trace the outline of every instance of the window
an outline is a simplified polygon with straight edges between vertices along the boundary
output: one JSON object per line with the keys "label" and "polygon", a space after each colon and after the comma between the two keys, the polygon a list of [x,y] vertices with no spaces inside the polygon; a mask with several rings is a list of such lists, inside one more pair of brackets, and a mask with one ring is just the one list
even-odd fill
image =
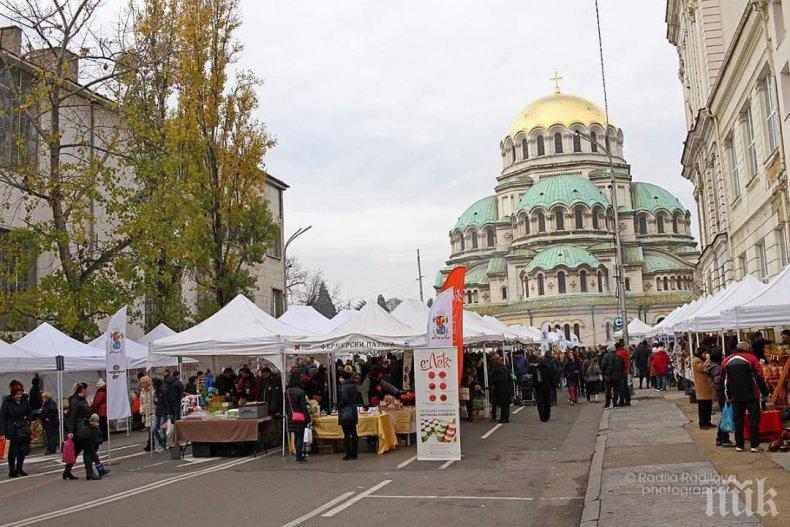
{"label": "window", "polygon": [[730,170],[730,183],[732,188],[733,196],[736,200],[740,195],[740,181],[737,162],[737,154],[734,143],[730,139],[727,149],[727,153]]}
{"label": "window", "polygon": [[594,209],[592,215],[592,223],[594,231],[599,229],[599,216],[598,218],[599,211],[596,209]]}
{"label": "window", "polygon": [[601,271],[597,271],[597,282],[598,292],[601,293],[603,292],[603,284],[602,275]]}
{"label": "window", "polygon": [[460,251],[464,251],[465,249],[465,238],[463,234],[461,234],[460,239]]}
{"label": "window", "polygon": [[665,231],[664,219],[663,215],[659,215],[657,218],[657,229],[658,233],[662,234],[666,232]]}
{"label": "window", "polygon": [[470,241],[471,249],[477,249],[478,247],[478,236],[476,231],[472,231],[470,234]]}
{"label": "window", "polygon": [[492,247],[494,246],[496,242],[496,238],[494,229],[488,229],[486,233],[486,237],[487,245],[488,247]]}
{"label": "window", "polygon": [[591,151],[594,152],[598,152],[597,137],[596,131],[592,131],[590,134]]}
{"label": "window", "polygon": [[[38,275],[35,248],[31,245],[11,247],[8,255],[0,251],[0,294],[27,291],[36,288]],[[23,320],[10,320],[14,317],[0,317],[0,329],[10,331],[31,330],[36,327],[38,321],[27,317]],[[9,231],[0,228],[0,240],[7,235]],[[10,245],[16,245],[13,241]]]}
{"label": "window", "polygon": [[587,286],[587,272],[583,270],[582,270],[579,275],[580,281],[580,288],[581,292],[585,292],[586,293],[588,291]]}
{"label": "window", "polygon": [[583,221],[583,213],[582,209],[578,208],[577,208],[574,213],[575,219],[575,228],[579,230],[583,229],[584,228]]}
{"label": "window", "polygon": [[608,133],[606,133],[605,138],[604,137],[605,141],[604,140],[606,152],[610,155],[612,154],[610,144],[610,139]]}
{"label": "window", "polygon": [[566,286],[565,273],[561,271],[557,274],[558,292],[560,294],[565,294],[566,292]]}
{"label": "window", "polygon": [[558,208],[555,212],[555,216],[556,230],[557,230],[561,231],[565,229],[564,222],[564,214],[562,210]]}
{"label": "window", "polygon": [[741,274],[741,279],[745,277],[745,276],[748,272],[747,261],[745,254],[743,254],[738,257],[740,276]]}
{"label": "window", "polygon": [[672,223],[672,229],[674,234],[678,234],[679,228],[679,221],[677,216],[673,216]]}
{"label": "window", "polygon": [[786,239],[784,226],[783,226],[776,230],[777,244],[779,248],[780,265],[783,267],[788,264],[788,256]]}
{"label": "window", "polygon": [[537,156],[541,156],[545,155],[545,152],[544,139],[542,135],[537,136]]}
{"label": "window", "polygon": [[538,213],[538,231],[541,232],[545,232],[546,228],[545,221],[545,217],[543,213],[541,212],[542,213]]}
{"label": "window", "polygon": [[767,278],[768,274],[766,252],[765,243],[766,242],[762,241],[755,245],[758,271],[760,272],[760,278],[763,279]]}
{"label": "window", "polygon": [[647,220],[646,216],[642,215],[641,215],[638,220],[639,226],[639,233],[643,235],[646,235],[648,231],[647,230]]}
{"label": "window", "polygon": [[538,295],[540,296],[544,295],[545,291],[544,277],[541,273],[538,276]]}
{"label": "window", "polygon": [[528,146],[528,142],[526,138],[524,138],[522,142],[522,158],[524,159],[528,159],[529,157]]}
{"label": "window", "polygon": [[577,323],[576,322],[573,326],[573,333],[578,339],[580,336],[580,325]]}
{"label": "window", "polygon": [[632,290],[631,289],[630,282],[630,278],[625,278],[624,281],[625,290],[628,291]]}
{"label": "window", "polygon": [[780,42],[784,36],[786,32],[783,15],[783,11],[782,0],[771,0],[771,13],[774,24],[775,38],[775,42]]}
{"label": "window", "polygon": [[772,74],[770,70],[766,75],[763,82],[764,100],[766,115],[766,125],[768,144],[768,149],[769,153],[774,151],[779,145],[779,128],[778,113],[775,96],[774,84]]}
{"label": "window", "polygon": [[570,325],[566,323],[565,325],[564,323],[563,329],[566,341],[570,341],[571,336],[570,329]]}
{"label": "window", "polygon": [[511,145],[511,157],[512,163],[515,163],[516,161],[516,152],[515,145]]}
{"label": "window", "polygon": [[573,136],[573,152],[581,152],[581,137],[578,131],[575,132]]}
{"label": "window", "polygon": [[467,294],[467,303],[470,304],[472,303],[472,291],[470,290],[471,291],[467,291],[466,296]]}
{"label": "window", "polygon": [[680,276],[679,275],[676,279],[676,288],[679,290],[683,289],[682,288],[682,280]]}
{"label": "window", "polygon": [[529,280],[527,275],[525,274],[523,278],[524,298],[528,298],[529,296]]}
{"label": "window", "polygon": [[275,229],[273,240],[271,246],[267,248],[267,256],[274,258],[281,258],[282,254],[281,230],[278,225]]}
{"label": "window", "polygon": [[663,290],[665,291],[669,290],[668,283],[668,279],[667,277],[663,277],[662,281],[663,283]]}
{"label": "window", "polygon": [[563,146],[562,137],[561,133],[558,132],[554,134],[554,149],[555,153],[563,153]]}
{"label": "window", "polygon": [[531,222],[529,217],[527,216],[525,216],[524,220],[525,228],[525,232],[526,234],[530,234],[531,225],[530,224]]}
{"label": "window", "polygon": [[503,286],[501,289],[501,292],[502,300],[507,300],[508,298],[508,292],[507,287]]}
{"label": "window", "polygon": [[662,284],[661,279],[662,278],[658,277],[656,279],[656,289],[657,291],[661,291],[662,289]]}
{"label": "window", "polygon": [[35,169],[38,165],[38,134],[33,125],[33,118],[27,113],[20,112],[20,107],[24,104],[33,83],[30,73],[17,68],[10,68],[6,66],[0,74],[0,132],[0,165],[7,167],[15,167],[22,164],[31,165]]}
{"label": "window", "polygon": [[272,289],[272,299],[271,314],[276,318],[280,317],[284,312],[283,291],[278,289]]}
{"label": "window", "polygon": [[752,114],[749,104],[748,102],[746,109],[743,115],[744,125],[743,129],[744,139],[744,145],[745,149],[748,153],[750,173],[750,177],[756,175],[758,170],[758,166],[756,150],[756,145]]}

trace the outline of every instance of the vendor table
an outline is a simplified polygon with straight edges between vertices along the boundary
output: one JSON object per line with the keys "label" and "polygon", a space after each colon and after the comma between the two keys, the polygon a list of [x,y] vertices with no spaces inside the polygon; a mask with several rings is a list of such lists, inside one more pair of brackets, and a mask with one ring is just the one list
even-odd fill
{"label": "vendor table", "polygon": [[[360,437],[373,436],[378,437],[378,446],[377,453],[382,454],[392,449],[397,448],[398,442],[392,416],[387,414],[380,414],[376,415],[359,415],[359,419],[357,425],[357,432]],[[343,439],[344,436],[341,427],[338,423],[338,415],[329,415],[331,416],[318,417],[313,419],[313,432],[314,438],[323,439]]]}
{"label": "vendor table", "polygon": [[185,419],[176,421],[173,436],[173,441],[178,444],[183,442],[200,443],[236,443],[251,442],[262,445],[262,431],[266,423],[273,420],[270,416],[264,418],[254,419],[197,419],[193,420]]}

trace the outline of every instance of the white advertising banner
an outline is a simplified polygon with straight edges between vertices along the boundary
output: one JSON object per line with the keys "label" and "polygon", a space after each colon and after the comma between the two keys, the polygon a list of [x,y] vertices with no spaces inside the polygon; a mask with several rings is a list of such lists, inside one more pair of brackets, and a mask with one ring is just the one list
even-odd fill
{"label": "white advertising banner", "polygon": [[127,372],[128,362],[126,352],[126,324],[127,320],[126,307],[123,307],[111,317],[107,328],[106,355],[106,362],[107,416],[108,420],[121,419],[131,416],[131,410],[129,402]]}
{"label": "white advertising banner", "polygon": [[448,461],[461,459],[461,449],[459,427],[459,397],[457,351],[455,347],[427,348],[414,350],[415,399],[418,438],[417,459],[422,460]]}
{"label": "white advertising banner", "polygon": [[427,346],[432,348],[435,347],[449,347],[453,346],[453,319],[452,315],[453,301],[454,296],[453,289],[449,289],[437,295],[431,306],[427,323]]}

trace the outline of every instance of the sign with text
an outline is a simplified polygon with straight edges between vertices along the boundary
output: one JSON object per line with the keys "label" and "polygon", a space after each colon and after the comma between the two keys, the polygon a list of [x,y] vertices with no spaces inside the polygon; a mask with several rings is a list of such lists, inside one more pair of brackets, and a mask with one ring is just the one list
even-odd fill
{"label": "sign with text", "polygon": [[106,365],[107,415],[108,420],[119,419],[131,416],[131,410],[129,401],[127,375],[128,361],[126,353],[126,324],[127,314],[125,306],[113,315],[109,322],[106,334]]}
{"label": "sign with text", "polygon": [[417,429],[417,460],[447,461],[461,459],[461,450],[459,428],[459,397],[457,353],[455,348],[438,348],[414,349],[415,396]]}

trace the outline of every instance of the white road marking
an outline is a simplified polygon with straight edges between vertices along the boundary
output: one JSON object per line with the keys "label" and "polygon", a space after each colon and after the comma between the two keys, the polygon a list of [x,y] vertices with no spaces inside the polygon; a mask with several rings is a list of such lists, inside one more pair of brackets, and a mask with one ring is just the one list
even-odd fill
{"label": "white road marking", "polygon": [[[0,485],[18,482],[28,480],[35,477],[54,474],[63,472],[63,468],[57,468],[56,469],[43,472],[29,474],[24,480],[16,479],[12,479],[0,480]],[[113,458],[111,464],[114,465],[117,461],[148,454],[145,452],[140,452],[134,454]],[[81,471],[81,458],[76,465],[75,463],[75,471]],[[106,460],[106,456],[100,456],[100,460]],[[61,467],[64,465],[61,462]]]}
{"label": "white road marking", "polygon": [[400,469],[406,466],[411,463],[417,459],[417,455],[415,455],[397,465],[397,469]]}
{"label": "white road marking", "polygon": [[252,457],[248,457],[240,460],[236,460],[219,465],[169,478],[139,487],[135,489],[126,490],[115,494],[56,511],[20,520],[0,526],[1,527],[22,527],[39,523],[43,521],[94,508],[152,490],[172,484],[216,471],[232,468],[247,463],[256,459]]}
{"label": "white road marking", "polygon": [[481,439],[486,439],[490,436],[498,429],[502,427],[502,423],[500,423],[495,425],[492,429],[487,432],[482,436],[481,435]]}
{"label": "white road marking", "polygon": [[524,406],[520,406],[520,407],[516,409],[513,411],[513,415],[517,414],[522,410],[524,409]]}
{"label": "white road marking", "polygon": [[439,467],[439,470],[443,470],[447,468],[453,463],[457,460],[449,460],[443,464]]}
{"label": "white road marking", "polygon": [[215,459],[209,457],[205,458],[196,458],[192,455],[185,455],[181,460],[185,462],[176,466],[181,469],[181,467],[204,463]]}
{"label": "white road marking", "polygon": [[546,501],[569,500],[579,500],[584,499],[584,496],[560,497],[523,497],[501,496],[450,496],[428,495],[369,495],[365,498],[394,499],[427,499],[450,500],[478,500],[482,501],[486,500],[503,501]]}
{"label": "white road marking", "polygon": [[[49,461],[53,461],[60,465],[61,453],[54,454],[47,454],[25,458],[25,464],[35,464]],[[141,442],[128,445],[112,448],[113,453],[118,451],[140,446],[145,442]],[[106,457],[107,453],[106,449],[99,451],[100,456]]]}
{"label": "white road marking", "polygon": [[356,492],[350,491],[343,494],[308,513],[282,526],[285,527],[294,527],[321,513],[325,510],[332,507],[338,503],[352,496]]}
{"label": "white road marking", "polygon": [[365,491],[355,496],[344,503],[332,509],[328,512],[323,514],[322,517],[331,517],[340,512],[341,512],[355,503],[368,496],[392,482],[392,480],[384,480]]}

